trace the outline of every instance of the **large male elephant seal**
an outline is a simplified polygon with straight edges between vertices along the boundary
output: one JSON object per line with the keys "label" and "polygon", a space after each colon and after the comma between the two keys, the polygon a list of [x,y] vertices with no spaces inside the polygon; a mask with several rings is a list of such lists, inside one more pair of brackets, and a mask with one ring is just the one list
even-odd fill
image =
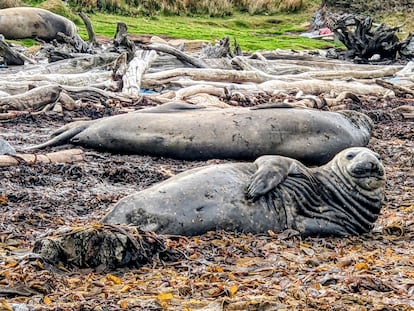
{"label": "large male elephant seal", "polygon": [[7,39],[39,38],[40,40],[51,41],[57,38],[57,33],[60,32],[70,37],[74,37],[77,33],[76,25],[71,21],[64,17],[43,9],[30,7],[15,7],[15,8],[0,9],[0,33]]}
{"label": "large male elephant seal", "polygon": [[345,148],[353,146],[364,146],[368,143],[372,130],[372,121],[364,114],[353,111],[330,112],[314,110],[283,108],[251,109],[247,108],[205,109],[190,105],[172,103],[153,108],[145,109],[138,112],[108,117],[91,121],[80,121],[68,124],[57,131],[57,136],[46,143],[29,148],[31,149],[70,143],[87,147],[115,152],[169,157],[189,160],[219,158],[248,159],[252,160],[262,155],[276,154],[291,157],[302,161],[307,164],[322,164],[328,162],[336,153]]}
{"label": "large male elephant seal", "polygon": [[262,156],[252,163],[236,163],[215,165],[189,170],[151,187],[121,199],[103,219],[104,223],[119,224],[124,223],[134,225],[145,231],[154,231],[158,233],[184,235],[198,235],[215,229],[256,233],[263,233],[269,230],[280,231],[288,228],[297,230],[304,236],[337,236],[354,235],[368,232],[379,214],[383,195],[385,180],[384,168],[377,154],[364,147],[354,147],[343,150],[324,166],[313,168],[308,168],[296,160],[280,156]]}

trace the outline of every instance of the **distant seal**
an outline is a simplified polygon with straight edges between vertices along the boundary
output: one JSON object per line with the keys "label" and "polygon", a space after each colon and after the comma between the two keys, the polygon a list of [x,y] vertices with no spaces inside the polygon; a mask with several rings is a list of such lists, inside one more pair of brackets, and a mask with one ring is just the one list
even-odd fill
{"label": "distant seal", "polygon": [[113,116],[91,121],[79,121],[68,124],[57,131],[54,138],[42,144],[28,148],[30,149],[41,148],[69,143],[119,153],[125,153],[167,157],[190,160],[218,158],[248,159],[253,160],[262,155],[276,154],[294,158],[308,164],[323,164],[329,161],[336,153],[345,148],[355,146],[364,146],[368,143],[372,130],[372,122],[368,116],[355,111],[330,112],[306,109],[278,108],[255,109],[245,108],[228,108],[224,109],[202,108],[192,105],[171,103],[154,108],[146,109],[137,112]]}
{"label": "distant seal", "polygon": [[77,33],[76,25],[71,21],[64,17],[43,9],[30,7],[13,7],[15,8],[0,9],[0,33],[7,39],[38,38],[45,41],[51,41],[57,38],[57,33],[60,32],[70,37],[74,37]]}
{"label": "distant seal", "polygon": [[299,231],[302,236],[337,236],[356,235],[370,231],[380,212],[385,182],[384,168],[377,153],[363,147],[354,147],[343,150],[324,166],[313,168],[309,168],[294,159],[278,156],[262,156],[252,163],[237,163],[213,165],[189,170],[151,187],[121,199],[102,220],[103,223],[118,224],[132,224],[143,230],[166,234],[187,235],[198,235],[213,230],[223,230],[256,233],[262,233],[272,230],[277,232],[289,228]]}

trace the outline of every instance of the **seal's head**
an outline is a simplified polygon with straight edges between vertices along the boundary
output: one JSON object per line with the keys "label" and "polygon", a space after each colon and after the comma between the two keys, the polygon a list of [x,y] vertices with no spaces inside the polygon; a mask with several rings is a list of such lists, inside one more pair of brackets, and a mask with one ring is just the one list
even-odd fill
{"label": "seal's head", "polygon": [[385,184],[385,171],[379,155],[367,148],[361,147],[351,147],[344,150],[337,154],[333,160],[333,169],[340,172],[343,178],[345,178],[350,185],[359,187],[367,191],[382,190]]}

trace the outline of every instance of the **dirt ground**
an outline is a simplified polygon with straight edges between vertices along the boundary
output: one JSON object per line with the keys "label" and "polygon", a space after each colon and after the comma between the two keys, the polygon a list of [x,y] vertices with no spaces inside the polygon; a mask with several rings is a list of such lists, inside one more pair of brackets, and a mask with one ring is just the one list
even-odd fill
{"label": "dirt ground", "polygon": [[[390,111],[400,105],[414,105],[414,99],[383,99],[372,97],[363,97],[361,105],[354,105],[349,108],[363,111],[372,117],[376,126],[369,146],[382,156],[388,178],[384,207],[372,233],[357,237],[341,238],[308,238],[303,240],[286,232],[255,235],[226,232],[213,232],[193,238],[175,237],[169,241],[170,246],[183,254],[185,259],[171,261],[154,258],[152,262],[139,268],[124,268],[115,270],[70,268],[51,265],[28,253],[36,241],[62,228],[89,226],[97,221],[122,197],[191,167],[220,162],[225,160],[196,161],[192,162],[145,156],[111,154],[85,149],[86,161],[70,164],[25,165],[0,168],[0,310],[110,310],[124,309],[141,310],[414,310],[414,123]],[[0,137],[10,142],[16,149],[44,141],[54,129],[77,118],[89,117],[94,118],[118,113],[117,108],[85,106],[82,110],[68,112],[62,117],[52,112],[42,115],[25,115],[0,123]],[[46,151],[67,149],[68,145]]]}

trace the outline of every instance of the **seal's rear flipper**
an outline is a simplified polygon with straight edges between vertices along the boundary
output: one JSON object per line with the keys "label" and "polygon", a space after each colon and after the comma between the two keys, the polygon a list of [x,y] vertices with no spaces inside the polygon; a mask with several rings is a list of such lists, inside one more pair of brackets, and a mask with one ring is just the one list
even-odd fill
{"label": "seal's rear flipper", "polygon": [[74,127],[72,123],[65,126],[53,133],[54,137],[44,143],[29,147],[22,149],[25,150],[42,149],[47,147],[54,146],[62,145],[68,143],[71,139],[84,130],[88,127],[89,127],[90,123],[89,121],[84,121],[84,122]]}

